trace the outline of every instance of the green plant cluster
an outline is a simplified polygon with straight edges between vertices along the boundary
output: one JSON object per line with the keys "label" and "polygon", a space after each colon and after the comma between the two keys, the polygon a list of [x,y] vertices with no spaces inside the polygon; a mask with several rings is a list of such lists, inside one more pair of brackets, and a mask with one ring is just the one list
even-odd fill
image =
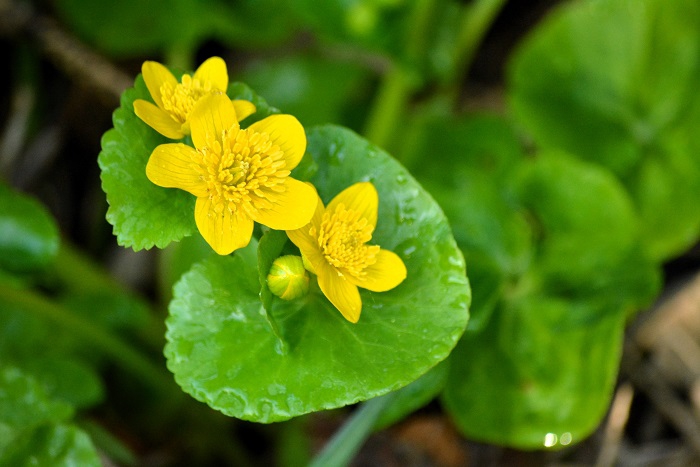
{"label": "green plant cluster", "polygon": [[[150,184],[143,171],[151,150],[166,141],[134,116],[132,102],[149,94],[140,76],[124,94],[98,158],[110,207],[107,216],[119,244],[136,249],[160,248],[163,299],[170,302],[165,332],[143,304],[84,261],[59,235],[54,221],[39,203],[4,186],[0,193],[0,463],[21,464],[32,456],[47,464],[99,465],[95,444],[113,458],[128,464],[134,457],[111,435],[80,416],[106,400],[103,374],[112,364],[139,380],[147,394],[179,394],[148,346],[166,335],[167,368],[184,391],[229,416],[259,422],[271,422],[371,399],[358,413],[358,421],[317,458],[317,466],[348,459],[366,432],[393,424],[437,397],[465,437],[525,449],[564,446],[588,437],[604,416],[615,384],[625,328],[636,312],[652,303],[662,285],[661,265],[688,250],[700,237],[700,105],[700,4],[692,0],[586,0],[558,6],[517,46],[506,69],[506,114],[457,112],[464,73],[504,0],[479,0],[466,4],[452,0],[254,1],[95,2],[57,0],[56,11],[81,38],[115,59],[161,54],[173,68],[193,69],[195,51],[207,40],[257,56],[240,69],[232,62],[228,96],[253,101],[258,109],[251,121],[278,111],[266,102],[298,117],[307,130],[308,150],[294,177],[313,182],[325,202],[354,181],[376,181],[381,205],[376,242],[402,256],[409,273],[405,283],[388,293],[362,295],[367,311],[356,326],[344,321],[316,289],[304,298],[287,303],[272,296],[263,281],[274,258],[294,248],[279,232],[258,230],[251,245],[229,257],[213,256],[195,234],[192,196]],[[314,37],[313,44],[284,45],[300,35]]]}

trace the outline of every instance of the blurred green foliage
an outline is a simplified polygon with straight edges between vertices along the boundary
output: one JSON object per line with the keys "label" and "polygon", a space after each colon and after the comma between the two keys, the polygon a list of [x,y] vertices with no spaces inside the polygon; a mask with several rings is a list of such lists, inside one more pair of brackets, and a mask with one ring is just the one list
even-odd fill
{"label": "blurred green foliage", "polygon": [[[526,449],[542,448],[549,434],[578,443],[595,429],[607,409],[616,378],[625,324],[660,293],[662,264],[688,250],[700,235],[700,98],[695,90],[700,77],[700,4],[692,0],[589,0],[567,3],[555,9],[520,43],[508,63],[505,92],[510,110],[501,114],[467,114],[457,111],[466,68],[483,34],[505,2],[440,0],[223,1],[127,2],[57,0],[56,13],[76,35],[115,60],[163,58],[171,67],[194,69],[197,50],[213,42],[242,63],[228,62],[234,79],[227,94],[256,102],[254,121],[279,110],[296,115],[307,128],[310,150],[294,175],[314,182],[326,202],[342,186],[361,179],[376,182],[386,219],[377,228],[378,243],[401,254],[410,270],[408,286],[385,295],[364,295],[372,310],[355,328],[340,320],[315,293],[304,303],[318,320],[312,324],[272,297],[264,308],[259,301],[258,260],[253,250],[228,258],[213,257],[197,237],[192,215],[193,198],[182,192],[165,191],[147,182],[143,168],[153,146],[166,141],[134,117],[129,103],[148,94],[141,77],[124,93],[111,130],[104,135],[99,162],[110,208],[107,214],[119,244],[136,249],[162,247],[158,276],[163,302],[171,300],[171,287],[176,284],[169,322],[168,367],[187,392],[230,415],[267,422],[353,402],[397,389],[376,426],[388,426],[438,396],[459,429],[469,438]],[[21,462],[33,451],[46,463],[97,462],[91,440],[79,426],[81,414],[105,400],[103,374],[105,362],[119,361],[119,342],[101,346],[73,329],[95,329],[147,349],[139,337],[152,336],[153,316],[143,303],[102,281],[77,287],[64,271],[78,265],[63,261],[56,224],[37,202],[2,185],[0,195],[0,461]],[[462,265],[447,228],[445,217],[464,256],[473,293],[468,329],[452,353],[445,359],[464,323],[465,283],[455,280]],[[208,375],[245,372],[246,397],[227,392],[229,382]],[[279,340],[309,351],[306,363],[292,362]],[[341,339],[354,353],[329,359],[328,342]],[[121,364],[146,381],[149,369],[136,359]],[[252,377],[255,362],[246,359],[249,349],[267,370]],[[240,340],[229,344],[220,331],[229,326]],[[345,129],[321,123],[340,123],[364,134],[371,142]],[[391,367],[394,357],[410,360],[402,369]],[[278,336],[270,333],[269,322],[280,324]],[[423,331],[442,337],[431,344]],[[239,280],[233,290],[221,277]],[[159,388],[158,375],[146,383]],[[409,359],[407,346],[419,354]]]}

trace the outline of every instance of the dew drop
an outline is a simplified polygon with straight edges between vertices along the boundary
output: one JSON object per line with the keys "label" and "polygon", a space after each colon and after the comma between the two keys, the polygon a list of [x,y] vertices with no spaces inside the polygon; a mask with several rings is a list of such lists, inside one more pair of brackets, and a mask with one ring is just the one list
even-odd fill
{"label": "dew drop", "polygon": [[268,394],[271,396],[275,396],[286,393],[286,386],[279,384],[273,383],[269,385],[268,386]]}

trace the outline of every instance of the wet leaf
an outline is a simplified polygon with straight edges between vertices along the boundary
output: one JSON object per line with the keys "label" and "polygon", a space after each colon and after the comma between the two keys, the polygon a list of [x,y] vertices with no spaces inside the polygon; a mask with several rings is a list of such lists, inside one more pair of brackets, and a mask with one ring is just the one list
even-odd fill
{"label": "wet leaf", "polygon": [[289,302],[276,301],[272,310],[290,348],[287,353],[281,352],[266,320],[260,300],[256,258],[249,254],[254,244],[230,257],[213,257],[194,266],[175,287],[175,297],[169,308],[166,354],[169,369],[186,392],[228,415],[260,422],[271,422],[310,412],[342,406],[388,393],[413,381],[446,357],[464,330],[470,296],[462,256],[457,248],[444,215],[435,202],[402,167],[385,153],[350,131],[332,125],[308,130],[308,154],[318,165],[318,171],[312,180],[325,202],[357,181],[373,181],[379,193],[379,221],[372,241],[400,255],[408,270],[408,278],[395,289],[380,294],[362,290],[363,311],[358,324],[348,323],[316,287],[306,297]]}

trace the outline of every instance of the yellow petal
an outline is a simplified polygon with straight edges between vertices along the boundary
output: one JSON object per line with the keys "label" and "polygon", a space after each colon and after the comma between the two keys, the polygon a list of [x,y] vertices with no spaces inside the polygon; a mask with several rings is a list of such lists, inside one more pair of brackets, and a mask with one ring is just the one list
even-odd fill
{"label": "yellow petal", "polygon": [[352,185],[341,192],[328,204],[327,209],[332,213],[342,203],[346,209],[360,212],[373,228],[376,227],[378,207],[378,195],[374,186],[369,182],[360,182]]}
{"label": "yellow petal", "polygon": [[312,226],[318,231],[325,210],[322,201],[317,196],[317,202],[315,212],[310,222],[303,227],[293,230],[287,230],[287,234],[290,240],[298,247],[302,254],[311,264],[315,273],[320,266],[326,262],[321,253],[317,238],[310,235],[309,230]]}
{"label": "yellow petal", "polygon": [[251,125],[249,129],[256,132],[268,134],[273,144],[278,145],[283,152],[287,170],[291,170],[299,164],[306,150],[306,136],[302,125],[296,118],[290,115],[273,115]]}
{"label": "yellow petal", "polygon": [[[289,177],[284,180],[285,191],[280,193],[267,190],[265,199],[272,203],[272,207],[268,209],[260,209],[252,218],[257,222],[276,230],[292,230],[301,228],[310,222],[318,202],[318,196],[313,186]],[[252,205],[256,204],[254,199]]]}
{"label": "yellow petal", "polygon": [[200,98],[190,114],[189,121],[192,140],[196,148],[200,148],[207,145],[207,138],[221,140],[223,130],[230,130],[237,122],[235,111],[231,100],[224,94],[217,94],[208,94]]}
{"label": "yellow petal", "polygon": [[253,230],[253,221],[239,211],[233,213],[228,209],[224,208],[220,214],[213,208],[217,205],[208,197],[201,197],[196,200],[195,211],[195,218],[196,224],[202,236],[217,254],[227,255],[239,248],[245,247],[250,241]]}
{"label": "yellow petal", "polygon": [[163,108],[163,105],[161,97],[161,86],[166,82],[171,84],[173,88],[178,84],[177,80],[167,68],[158,62],[150,61],[145,61],[142,66],[142,74],[147,87],[154,101],[158,107]]}
{"label": "yellow petal", "polygon": [[169,188],[178,188],[186,191],[198,197],[207,196],[207,187],[193,163],[194,158],[197,154],[193,148],[181,143],[172,143],[157,146],[152,153],[146,167],[146,174],[150,181],[159,186]]}
{"label": "yellow petal", "polygon": [[160,108],[149,102],[144,100],[139,99],[134,101],[134,112],[140,119],[159,133],[168,138],[175,139],[182,139],[185,135],[181,130],[181,124],[172,118],[170,114]]}
{"label": "yellow petal", "polygon": [[329,300],[341,313],[349,322],[356,323],[359,319],[362,306],[360,294],[357,287],[346,280],[343,276],[339,276],[335,269],[327,265],[326,271],[321,272],[318,276],[318,281],[320,289]]}
{"label": "yellow petal", "polygon": [[212,84],[212,87],[221,91],[226,92],[228,85],[228,79],[227,68],[224,60],[219,57],[211,57],[201,64],[194,74],[193,78],[198,80],[203,83],[209,80]]}
{"label": "yellow petal", "polygon": [[381,249],[377,255],[377,263],[364,269],[366,273],[365,279],[361,281],[351,278],[352,282],[358,286],[376,292],[383,292],[392,289],[400,284],[406,277],[407,273],[405,265],[399,256],[390,251]]}
{"label": "yellow petal", "polygon": [[256,107],[252,102],[245,100],[233,100],[232,102],[234,106],[237,118],[239,122],[243,120],[250,115],[256,112]]}

